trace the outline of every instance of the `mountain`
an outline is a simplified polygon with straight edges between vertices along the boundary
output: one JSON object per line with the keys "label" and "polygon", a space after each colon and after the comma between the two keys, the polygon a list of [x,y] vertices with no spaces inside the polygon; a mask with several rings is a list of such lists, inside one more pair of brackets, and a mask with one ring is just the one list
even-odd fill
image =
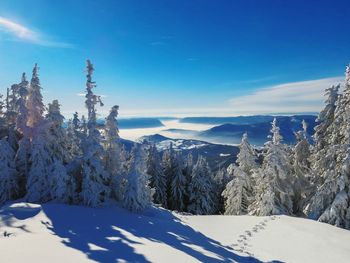
{"label": "mountain", "polygon": [[155,144],[157,148],[161,153],[165,150],[169,148],[170,144],[172,144],[174,150],[180,152],[185,159],[190,152],[193,156],[195,161],[200,154],[206,158],[212,170],[216,171],[220,168],[226,167],[236,161],[236,157],[239,151],[238,147],[229,145],[224,145],[209,143],[204,141],[188,139],[172,139],[158,134],[154,134],[156,135],[144,136],[138,139],[139,142],[146,141]]}
{"label": "mountain", "polygon": [[[264,121],[264,122],[245,124],[234,124],[230,123],[219,125],[205,131],[198,132],[198,137],[204,140],[208,140],[213,141],[220,143],[226,143],[237,144],[240,142],[242,135],[246,132],[248,133],[249,141],[253,144],[262,146],[266,142],[267,138],[270,133],[271,125],[270,120]],[[298,115],[294,116],[276,116],[278,126],[280,127],[280,131],[283,138],[284,142],[290,144],[295,142],[295,137],[294,132],[302,129],[302,121],[304,120],[308,123],[308,127],[307,131],[310,136],[313,134],[316,123],[316,117],[311,115]],[[253,119],[248,120],[252,121]]]}
{"label": "mountain", "polygon": [[349,231],[326,224],[306,219],[284,216],[257,217],[253,216],[193,216],[189,214],[180,214],[156,207],[152,207],[141,213],[135,214],[114,205],[96,208],[80,206],[49,203],[41,205],[26,203],[11,203],[0,208],[0,232],[1,262],[21,263],[26,262],[73,262],[77,263],[94,262],[241,262],[259,263],[264,262],[333,262],[342,263],[349,262],[350,252],[348,245],[350,241]]}

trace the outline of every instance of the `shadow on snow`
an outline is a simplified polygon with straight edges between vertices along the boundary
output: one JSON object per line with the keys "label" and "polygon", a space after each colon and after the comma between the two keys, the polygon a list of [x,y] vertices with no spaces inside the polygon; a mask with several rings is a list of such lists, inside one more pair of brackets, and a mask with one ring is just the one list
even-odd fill
{"label": "shadow on snow", "polygon": [[[116,208],[105,208],[93,209],[85,207],[60,205],[43,205],[42,209],[51,222],[41,222],[56,235],[64,239],[63,243],[70,247],[81,251],[86,254],[88,258],[100,262],[114,262],[118,261],[137,262],[150,262],[144,255],[137,253],[133,247],[133,244],[143,244],[136,241],[132,240],[133,236],[144,239],[165,244],[185,253],[195,259],[202,262],[262,262],[255,258],[237,255],[232,248],[227,247],[184,224],[175,216],[170,212],[165,210],[152,208],[142,214],[132,214],[122,209]],[[190,247],[192,244],[214,255],[214,258]]]}

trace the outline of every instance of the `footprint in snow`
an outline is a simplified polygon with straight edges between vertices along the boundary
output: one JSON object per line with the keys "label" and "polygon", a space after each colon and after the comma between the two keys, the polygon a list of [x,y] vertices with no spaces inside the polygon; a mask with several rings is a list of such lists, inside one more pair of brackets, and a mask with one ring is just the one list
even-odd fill
{"label": "footprint in snow", "polygon": [[244,232],[250,237],[252,236],[252,235],[251,231],[248,230]]}

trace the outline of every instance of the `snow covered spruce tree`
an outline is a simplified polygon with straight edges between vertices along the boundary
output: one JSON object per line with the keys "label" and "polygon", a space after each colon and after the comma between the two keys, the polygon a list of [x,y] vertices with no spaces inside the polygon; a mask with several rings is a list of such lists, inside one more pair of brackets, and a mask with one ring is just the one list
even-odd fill
{"label": "snow covered spruce tree", "polygon": [[82,148],[83,148],[82,181],[82,185],[81,198],[84,205],[91,206],[97,206],[105,202],[110,197],[110,178],[104,168],[103,163],[104,150],[101,144],[101,137],[96,122],[96,111],[95,107],[98,102],[101,106],[103,105],[99,97],[92,92],[96,85],[94,81],[92,81],[92,76],[94,69],[89,59],[87,62],[87,71],[86,94],[86,99],[85,104],[88,110],[88,125],[87,123],[88,134],[86,140],[84,140]]}
{"label": "snow covered spruce tree", "polygon": [[180,156],[174,150],[171,143],[168,148],[163,154],[163,158],[162,160],[165,177],[168,179],[167,186],[167,207],[172,210],[185,211],[186,207],[186,198],[187,192],[186,188],[187,182],[186,178],[183,173],[183,163]]}
{"label": "snow covered spruce tree", "polygon": [[219,214],[223,214],[224,212],[224,206],[225,200],[222,194],[226,187],[229,182],[233,179],[233,175],[227,172],[227,168],[219,168],[214,177],[215,188],[215,192],[217,197],[218,203],[218,212]]}
{"label": "snow covered spruce tree", "polygon": [[48,106],[48,112],[45,119],[49,122],[48,139],[48,147],[51,152],[51,156],[56,159],[61,161],[63,163],[67,163],[71,160],[72,156],[68,150],[68,145],[69,141],[68,140],[66,131],[63,127],[64,116],[60,112],[60,105],[58,100],[53,100]]}
{"label": "snow covered spruce tree", "polygon": [[0,206],[7,201],[17,198],[19,193],[19,187],[17,173],[14,160],[15,155],[14,151],[5,138],[0,140],[0,199]]}
{"label": "snow covered spruce tree", "polygon": [[8,141],[11,147],[16,151],[17,149],[18,139],[16,129],[16,120],[18,112],[17,107],[18,93],[19,85],[17,84],[13,84],[15,85],[11,85],[11,89],[7,89],[6,104],[6,110],[5,117],[7,132]]}
{"label": "snow covered spruce tree", "polygon": [[148,149],[147,162],[147,173],[149,174],[150,178],[150,187],[154,189],[153,202],[160,205],[165,208],[167,207],[167,179],[165,176],[163,169],[161,165],[161,160],[159,154],[155,145],[149,145]]}
{"label": "snow covered spruce tree", "polygon": [[315,164],[314,169],[314,173],[322,178],[317,180],[318,184],[317,188],[305,210],[309,217],[341,227],[346,228],[350,228],[350,217],[349,179],[349,156],[350,134],[349,128],[350,126],[350,67],[347,67],[346,72],[345,88],[342,96],[340,96],[337,102],[333,122],[329,127],[333,126],[331,132],[323,137],[327,143],[323,150],[323,156],[316,152],[314,158],[318,157],[321,161]]}
{"label": "snow covered spruce tree", "polygon": [[310,145],[308,141],[307,130],[307,124],[303,119],[302,124],[302,130],[295,133],[296,139],[296,144],[293,148],[292,157],[292,161],[294,177],[292,183],[294,188],[293,211],[294,214],[302,214],[305,206],[312,191],[311,180],[311,176],[312,174],[310,166],[311,166],[310,161],[311,152],[310,151]]}
{"label": "snow covered spruce tree", "polygon": [[[320,112],[316,120],[318,124],[315,128],[315,132],[313,136],[314,142],[313,152],[312,159],[312,171],[314,176],[311,178],[312,182],[315,186],[323,184],[325,178],[330,169],[335,169],[336,149],[336,145],[333,144],[333,138],[335,130],[336,130],[334,125],[335,113],[337,107],[340,108],[339,100],[340,102],[338,91],[340,86],[338,85],[330,88],[326,89],[325,96],[327,96],[324,109]],[[337,110],[338,117],[338,121],[342,118],[339,116],[339,112],[344,110]]]}
{"label": "snow covered spruce tree", "polygon": [[72,155],[70,153],[68,144],[69,142],[66,131],[63,127],[63,122],[64,118],[60,112],[60,106],[57,100],[53,100],[53,102],[48,105],[48,112],[46,116],[46,119],[48,123],[48,130],[47,147],[49,151],[50,156],[52,159],[52,163],[49,169],[49,176],[50,190],[51,200],[68,203],[73,203],[76,199],[75,189],[76,187],[73,177],[69,176],[66,169],[65,164],[72,160]]}
{"label": "snow covered spruce tree", "polygon": [[29,167],[30,147],[31,149],[30,140],[30,129],[27,125],[28,119],[28,110],[26,105],[27,97],[29,93],[28,88],[28,84],[25,73],[23,73],[21,81],[18,85],[18,93],[19,97],[17,100],[17,105],[18,113],[16,119],[16,129],[20,136],[21,137],[18,143],[18,147],[15,158],[16,167],[18,172],[19,182],[19,196],[22,197],[25,195],[26,189],[26,179],[28,175]]}
{"label": "snow covered spruce tree", "polygon": [[145,150],[143,145],[139,145],[135,144],[133,148],[131,153],[131,157],[129,161],[128,170],[127,181],[123,198],[123,206],[128,209],[132,211],[141,211],[145,209],[151,205],[152,201],[153,189],[150,188],[149,183],[149,175],[147,174],[146,155]]}
{"label": "snow covered spruce tree", "polygon": [[5,106],[3,100],[2,101],[3,95],[0,94],[0,139],[6,137],[8,132],[6,122],[6,116],[4,110]]}
{"label": "snow covered spruce tree", "polygon": [[105,130],[105,151],[106,149],[105,158],[105,164],[106,170],[109,174],[111,178],[111,191],[112,197],[120,201],[124,192],[125,183],[126,179],[126,170],[124,164],[126,161],[122,147],[119,141],[119,133],[117,121],[119,106],[115,105],[111,109],[109,114],[106,119]]}
{"label": "snow covered spruce tree", "polygon": [[248,141],[248,137],[246,133],[242,136],[242,140],[239,146],[240,151],[238,153],[236,162],[238,166],[233,167],[233,178],[227,185],[225,189],[222,194],[224,198],[225,202],[225,214],[230,215],[236,215],[247,214],[248,210],[248,206],[251,204],[253,197],[254,181],[252,177],[252,170],[257,168],[256,158],[257,159],[255,151]]}
{"label": "snow covered spruce tree", "polygon": [[29,133],[31,145],[31,153],[29,161],[30,165],[26,186],[26,199],[30,202],[46,202],[50,200],[50,191],[49,178],[50,172],[49,168],[53,162],[49,151],[47,147],[48,137],[48,122],[44,119],[43,115],[45,108],[42,99],[40,82],[38,72],[38,66],[35,64],[30,85],[28,99],[27,98],[28,119],[27,123],[29,127]]}
{"label": "snow covered spruce tree", "polygon": [[209,167],[204,157],[199,156],[197,162],[194,166],[190,182],[188,188],[189,195],[189,199],[188,212],[195,214],[205,215],[212,214],[216,212],[218,208],[217,204],[217,200],[215,190],[215,185],[213,180],[213,176]]}
{"label": "snow covered spruce tree", "polygon": [[256,180],[256,185],[254,201],[249,208],[249,213],[256,215],[264,216],[276,214],[292,214],[293,210],[293,199],[294,195],[291,183],[293,181],[292,174],[292,168],[289,159],[289,154],[287,146],[282,143],[282,137],[280,134],[275,118],[272,123],[271,134],[272,132],[271,140],[265,144],[264,157],[262,167],[254,171],[253,175]]}

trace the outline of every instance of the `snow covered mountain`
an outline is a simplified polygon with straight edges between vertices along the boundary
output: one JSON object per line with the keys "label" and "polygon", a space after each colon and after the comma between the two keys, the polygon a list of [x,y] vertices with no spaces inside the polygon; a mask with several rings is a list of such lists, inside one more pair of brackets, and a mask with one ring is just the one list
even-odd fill
{"label": "snow covered mountain", "polygon": [[256,217],[250,216],[194,216],[186,214],[182,215],[159,208],[153,207],[140,214],[135,214],[115,206],[98,208],[52,204],[37,205],[28,203],[14,203],[0,208],[0,232],[1,262],[13,263],[26,262],[73,262],[77,263],[84,262],[267,262],[334,262],[341,263],[349,262],[350,252],[348,245],[350,241],[350,232],[327,224],[310,220],[285,216]]}

